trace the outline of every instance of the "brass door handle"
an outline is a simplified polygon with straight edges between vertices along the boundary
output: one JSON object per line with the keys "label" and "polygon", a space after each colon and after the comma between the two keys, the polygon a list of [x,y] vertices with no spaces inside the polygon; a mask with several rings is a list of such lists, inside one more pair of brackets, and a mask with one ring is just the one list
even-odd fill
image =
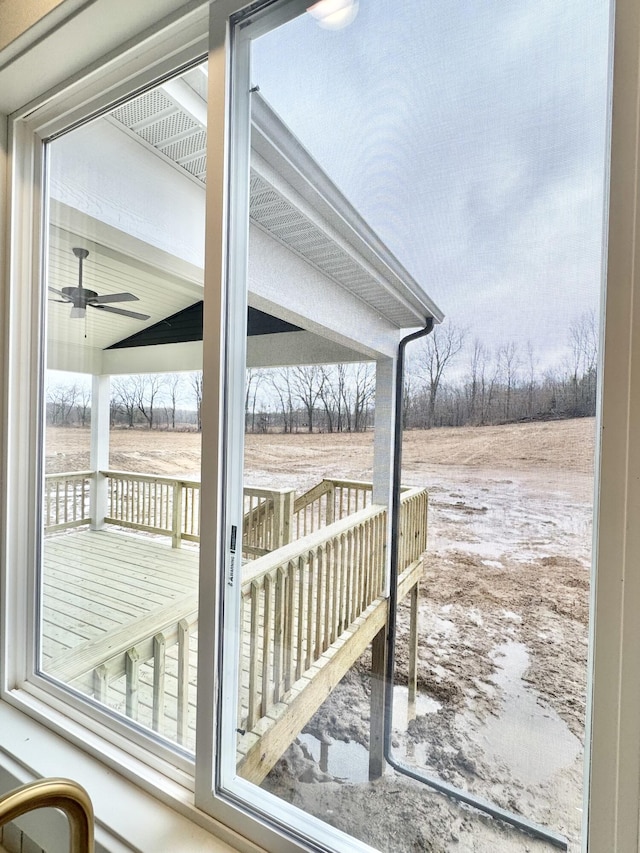
{"label": "brass door handle", "polygon": [[94,853],[94,820],[92,803],[86,790],[73,781],[61,778],[50,778],[23,785],[0,798],[0,826],[15,819],[28,812],[43,807],[51,807],[61,809],[67,816],[70,828],[70,853]]}

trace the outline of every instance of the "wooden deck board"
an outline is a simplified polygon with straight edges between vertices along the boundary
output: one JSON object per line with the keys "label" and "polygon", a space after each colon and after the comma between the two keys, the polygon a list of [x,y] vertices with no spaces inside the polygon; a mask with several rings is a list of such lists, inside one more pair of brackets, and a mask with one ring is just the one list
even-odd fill
{"label": "wooden deck board", "polygon": [[69,649],[89,639],[96,639],[109,630],[125,625],[182,596],[191,589],[198,590],[198,552],[192,549],[172,549],[169,542],[125,534],[112,530],[82,531],[46,537],[43,550],[43,660],[49,661],[60,653],[60,644]]}

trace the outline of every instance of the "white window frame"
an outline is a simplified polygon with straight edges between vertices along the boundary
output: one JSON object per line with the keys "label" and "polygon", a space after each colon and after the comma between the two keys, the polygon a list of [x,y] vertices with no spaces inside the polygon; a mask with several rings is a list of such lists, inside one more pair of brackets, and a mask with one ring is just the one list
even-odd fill
{"label": "white window frame", "polygon": [[[26,727],[35,719],[100,761],[95,773],[106,763],[210,831],[224,834],[224,828],[208,820],[205,810],[266,846],[288,851],[299,847],[257,823],[246,822],[241,809],[207,798],[214,776],[213,739],[196,771],[197,810],[190,801],[188,772],[172,770],[161,754],[150,759],[146,738],[128,739],[81,712],[63,697],[25,681],[34,639],[29,603],[33,596],[33,582],[24,584],[24,568],[35,564],[36,446],[36,380],[40,363],[38,315],[41,224],[37,215],[41,174],[41,140],[85,117],[89,102],[93,110],[177,68],[207,49],[201,19],[191,8],[189,16],[159,34],[148,34],[51,92],[44,91],[10,119],[11,178],[7,209],[2,211],[7,260],[1,271],[3,287],[2,363],[2,574],[0,585],[2,676],[0,710],[4,720],[18,712]],[[640,8],[635,0],[618,0],[615,10],[615,46],[607,280],[602,316],[606,318],[600,374],[602,389],[598,427],[599,462],[595,546],[597,569],[593,590],[590,691],[591,703],[587,722],[588,818],[583,848],[591,853],[637,853],[640,845],[640,620],[636,617],[640,606],[640,393],[640,339],[633,326],[640,328],[640,184]],[[208,187],[207,260],[207,328],[221,321],[225,308],[221,274],[224,270],[226,111],[227,100],[210,106],[210,128],[221,127],[221,134],[209,134],[209,166],[223,177]],[[204,418],[208,436],[221,448],[224,339],[209,335],[205,355],[210,377]],[[213,5],[211,62],[226,79],[228,65],[219,25],[224,11],[241,6],[241,2],[217,0]],[[208,517],[220,518],[219,473],[223,451],[202,470],[209,496]],[[215,684],[213,678],[199,688],[211,701],[199,704],[198,724],[214,732]],[[20,757],[20,746],[1,743],[0,767]],[[241,840],[228,833],[226,837],[238,849],[247,849]],[[204,601],[215,601],[213,589],[204,588]],[[214,627],[203,644],[215,648]],[[33,760],[36,773],[47,764]]]}

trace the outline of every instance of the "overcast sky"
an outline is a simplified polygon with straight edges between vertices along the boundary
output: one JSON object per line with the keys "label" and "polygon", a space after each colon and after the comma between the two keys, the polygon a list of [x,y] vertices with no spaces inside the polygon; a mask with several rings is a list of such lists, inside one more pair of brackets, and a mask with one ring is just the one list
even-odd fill
{"label": "overcast sky", "polygon": [[339,32],[322,29],[306,14],[255,43],[252,81],[344,193],[451,320],[493,346],[512,340],[534,342],[545,366],[560,357],[566,343],[568,324],[585,310],[599,307],[606,151],[609,8],[605,0],[429,0],[361,0],[355,22]]}

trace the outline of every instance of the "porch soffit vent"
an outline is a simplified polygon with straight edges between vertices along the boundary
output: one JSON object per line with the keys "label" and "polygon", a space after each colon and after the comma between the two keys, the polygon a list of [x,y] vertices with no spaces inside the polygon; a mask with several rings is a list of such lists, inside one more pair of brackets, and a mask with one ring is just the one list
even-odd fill
{"label": "porch soffit vent", "polygon": [[[252,168],[251,172],[250,215],[253,222],[316,268],[365,302],[399,328],[417,325],[415,317],[399,300],[390,296],[389,285],[385,285],[358,261],[356,256],[343,248]],[[204,184],[206,176],[206,129],[190,115],[162,89],[155,89],[110,112],[111,118],[159,152],[170,161]]]}
{"label": "porch soffit vent", "polygon": [[268,183],[252,169],[250,187],[250,217],[258,225],[318,269],[367,303],[399,327],[407,325],[407,311],[400,305],[391,301],[376,279],[347,252],[322,230],[313,223],[297,208],[282,196]]}

